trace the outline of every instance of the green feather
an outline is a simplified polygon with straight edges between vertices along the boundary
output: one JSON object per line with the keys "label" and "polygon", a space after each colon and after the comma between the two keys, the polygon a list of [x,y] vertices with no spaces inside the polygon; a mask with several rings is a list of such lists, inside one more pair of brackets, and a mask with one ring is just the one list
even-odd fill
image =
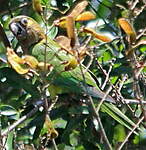
{"label": "green feather", "polygon": [[[49,88],[48,88],[50,93],[52,97],[56,96],[57,94],[68,93],[74,93],[78,94],[85,93],[97,98],[100,97],[101,99],[104,95],[104,94],[99,88],[97,85],[96,81],[93,78],[89,72],[85,72],[86,67],[81,64],[79,67],[79,65],[74,69],[67,71],[65,71],[65,66],[66,68],[65,62],[66,62],[70,61],[71,57],[74,57],[63,50],[61,50],[60,46],[55,42],[49,38],[48,37],[47,44],[45,42],[41,42],[35,45],[32,50],[32,54],[39,60],[37,61],[43,61],[44,63],[44,55],[46,54],[46,62],[52,65],[53,67],[53,71],[51,71],[47,78],[47,79],[50,84]],[[114,102],[113,98],[109,96],[107,98],[107,101],[111,101]],[[46,53],[45,52],[46,49]]]}

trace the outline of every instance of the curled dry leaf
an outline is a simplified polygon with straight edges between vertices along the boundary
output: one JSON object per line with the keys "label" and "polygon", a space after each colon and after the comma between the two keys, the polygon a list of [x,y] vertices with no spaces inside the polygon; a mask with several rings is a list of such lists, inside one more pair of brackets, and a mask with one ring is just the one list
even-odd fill
{"label": "curled dry leaf", "polygon": [[35,11],[40,14],[43,12],[42,6],[40,0],[32,0],[32,4],[34,11]]}
{"label": "curled dry leaf", "polygon": [[61,18],[54,21],[54,25],[57,26],[59,26],[61,28],[66,28],[66,16],[62,17]]}
{"label": "curled dry leaf", "polygon": [[54,128],[52,123],[50,119],[49,120],[47,116],[44,123],[44,127],[47,129],[47,133],[50,139],[54,139],[54,138],[58,137],[58,133],[56,129],[55,131],[55,128]]}
{"label": "curled dry leaf", "polygon": [[38,61],[35,57],[29,55],[25,55],[23,59],[25,62],[27,64],[31,67],[29,68],[36,69],[37,67],[39,62]]}
{"label": "curled dry leaf", "polygon": [[86,21],[95,19],[96,17],[93,13],[89,11],[86,11],[82,13],[78,16],[77,17],[75,20],[76,21]]}
{"label": "curled dry leaf", "polygon": [[46,65],[44,62],[38,62],[38,61],[35,57],[28,55],[23,56],[23,58],[19,57],[14,51],[13,49],[8,47],[7,50],[7,55],[8,61],[12,67],[16,72],[20,74],[24,74],[28,73],[30,69],[38,69],[42,71],[46,70],[45,69],[50,71],[51,67],[51,65],[47,63]]}
{"label": "curled dry leaf", "polygon": [[23,64],[25,64],[25,61],[16,54],[13,50],[14,49],[12,49],[8,47],[7,50],[7,57],[8,61],[12,67],[17,73],[22,74],[26,74],[29,70],[29,68]]}
{"label": "curled dry leaf", "polygon": [[69,37],[63,36],[60,36],[56,37],[55,41],[59,44],[62,49],[69,53],[73,55],[72,49],[70,43],[71,43],[71,39],[67,38]]}
{"label": "curled dry leaf", "polygon": [[117,20],[119,21],[118,22],[120,26],[124,31],[130,38],[130,40],[132,43],[135,42],[136,38],[136,33],[133,27],[126,18],[121,18]]}
{"label": "curled dry leaf", "polygon": [[85,32],[89,33],[96,38],[104,42],[111,42],[112,40],[108,37],[107,36],[96,33],[93,29],[85,27],[84,29],[83,27],[83,32]]}
{"label": "curled dry leaf", "polygon": [[[58,26],[62,28],[64,28],[68,27],[66,25],[66,20],[68,16],[74,17],[73,18],[73,20],[75,21],[85,21],[87,20],[85,19],[90,20],[93,18],[95,17],[90,11],[90,13],[88,12],[83,14],[83,17],[82,15],[80,16],[79,16],[85,9],[88,4],[89,3],[85,0],[84,0],[80,2],[79,2],[67,16],[61,17],[61,18],[54,21],[54,23],[57,27]],[[92,18],[90,19],[88,18]],[[77,20],[76,19],[77,17]]]}
{"label": "curled dry leaf", "polygon": [[72,16],[67,16],[66,21],[67,28],[66,26],[67,30],[67,34],[69,39],[71,40],[70,45],[72,47],[76,46],[75,45],[75,39],[76,41],[75,37],[75,33],[74,20]]}
{"label": "curled dry leaf", "polygon": [[89,3],[85,0],[84,0],[80,2],[73,8],[73,9],[70,13],[69,15],[75,18],[84,11],[88,4]]}

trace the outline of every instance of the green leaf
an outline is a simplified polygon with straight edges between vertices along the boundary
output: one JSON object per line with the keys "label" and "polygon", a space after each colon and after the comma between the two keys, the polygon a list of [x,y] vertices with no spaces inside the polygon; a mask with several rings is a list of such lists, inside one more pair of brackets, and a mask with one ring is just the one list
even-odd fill
{"label": "green leaf", "polygon": [[139,144],[140,140],[140,139],[139,135],[135,135],[133,141],[134,144]]}
{"label": "green leaf", "polygon": [[75,150],[85,150],[84,146],[82,145],[78,145]]}
{"label": "green leaf", "polygon": [[146,51],[146,46],[142,46],[140,49],[141,52],[145,53]]}
{"label": "green leaf", "polygon": [[[117,109],[113,108],[117,106],[112,107],[112,104],[110,104],[104,103],[106,104],[102,104],[101,109],[101,111],[106,112],[108,114],[114,119],[122,125],[124,126],[130,130],[132,130],[132,127],[135,126],[135,123],[133,122],[125,115],[117,108],[115,108]],[[135,132],[133,133],[137,134],[139,133]],[[125,122],[125,120],[127,121],[129,122]],[[119,112],[114,112],[117,111]],[[129,124],[130,122],[130,126]]]}
{"label": "green leaf", "polygon": [[60,128],[64,129],[66,127],[67,123],[67,121],[61,118],[58,118],[54,120],[53,119],[52,123],[55,129],[56,128]]}
{"label": "green leaf", "polygon": [[70,134],[70,144],[73,146],[77,146],[78,144],[79,136],[79,132],[75,130]]}
{"label": "green leaf", "polygon": [[119,142],[123,142],[124,141],[126,137],[126,133],[125,128],[123,125],[119,124],[115,126],[114,129],[114,134],[113,138],[114,142],[118,143]]}
{"label": "green leaf", "polygon": [[58,28],[54,26],[52,28],[51,26],[48,30],[49,32],[47,34],[49,38],[54,39],[56,36],[58,32]]}
{"label": "green leaf", "polygon": [[120,117],[130,124],[131,126],[135,126],[136,124],[131,120],[121,111],[120,112],[120,108],[119,110],[115,105],[106,103],[105,105],[109,108]]}
{"label": "green leaf", "polygon": [[0,105],[1,115],[7,116],[11,118],[12,119],[18,120],[19,118],[19,113],[16,109],[11,106],[7,105]]}
{"label": "green leaf", "polygon": [[6,144],[5,146],[6,150],[13,150],[13,141],[14,135],[14,131],[10,132],[9,132],[7,139]]}

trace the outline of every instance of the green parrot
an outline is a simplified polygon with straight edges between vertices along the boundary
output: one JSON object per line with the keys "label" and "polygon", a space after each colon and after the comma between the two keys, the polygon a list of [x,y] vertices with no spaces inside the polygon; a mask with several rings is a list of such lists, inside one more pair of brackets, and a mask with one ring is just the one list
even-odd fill
{"label": "green parrot", "polygon": [[[96,82],[89,71],[85,73],[86,68],[82,63],[77,65],[71,65],[70,69],[66,70],[66,67],[68,67],[70,62],[75,59],[74,55],[68,53],[64,50],[61,50],[61,46],[55,41],[46,36],[42,28],[36,21],[31,18],[27,16],[17,16],[10,21],[9,27],[12,32],[19,42],[20,46],[21,46],[24,53],[29,54],[33,56],[40,62],[44,62],[51,65],[52,66],[52,70],[48,72],[46,79],[49,84],[48,85],[48,89],[51,96],[53,97],[58,94],[67,93],[82,94],[86,94],[91,96],[95,98],[103,98],[105,94],[105,93],[100,90]],[[106,98],[106,101],[110,102],[115,103],[115,101],[109,94]]]}

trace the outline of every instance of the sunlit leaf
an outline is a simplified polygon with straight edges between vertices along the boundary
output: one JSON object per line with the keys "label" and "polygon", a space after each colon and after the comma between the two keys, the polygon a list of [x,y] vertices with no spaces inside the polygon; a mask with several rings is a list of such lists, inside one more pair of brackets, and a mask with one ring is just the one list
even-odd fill
{"label": "sunlit leaf", "polygon": [[29,70],[29,68],[23,64],[25,64],[25,61],[16,54],[13,50],[14,49],[8,48],[7,49],[7,55],[8,61],[11,65],[13,69],[14,67],[14,71],[15,69],[17,73],[18,72],[20,74],[26,74]]}
{"label": "sunlit leaf", "polygon": [[61,118],[58,118],[54,120],[53,119],[52,123],[54,126],[54,128],[61,128],[65,129],[66,125],[67,125],[67,121]]}
{"label": "sunlit leaf", "polygon": [[134,29],[127,19],[123,18],[119,18],[121,19],[118,19],[118,22],[121,27],[128,36],[130,36],[132,42],[135,42],[136,38],[136,33]]}
{"label": "sunlit leaf", "polygon": [[80,2],[73,8],[73,9],[71,13],[69,15],[75,18],[82,12],[83,12],[86,7],[88,4],[89,3],[85,0],[84,0]]}
{"label": "sunlit leaf", "polygon": [[25,55],[23,59],[25,62],[27,64],[31,67],[29,68],[36,69],[37,67],[39,62],[38,61],[35,57],[29,55]]}
{"label": "sunlit leaf", "polygon": [[95,19],[96,17],[93,13],[89,11],[86,11],[82,13],[78,16],[77,17],[75,20],[76,21],[86,21]]}
{"label": "sunlit leaf", "polygon": [[15,110],[12,106],[6,105],[0,105],[1,115],[10,116],[18,114],[17,110]]}
{"label": "sunlit leaf", "polygon": [[94,37],[104,42],[108,42],[112,41],[110,38],[104,35],[96,33],[93,29],[85,27],[83,30],[83,32],[89,33]]}

